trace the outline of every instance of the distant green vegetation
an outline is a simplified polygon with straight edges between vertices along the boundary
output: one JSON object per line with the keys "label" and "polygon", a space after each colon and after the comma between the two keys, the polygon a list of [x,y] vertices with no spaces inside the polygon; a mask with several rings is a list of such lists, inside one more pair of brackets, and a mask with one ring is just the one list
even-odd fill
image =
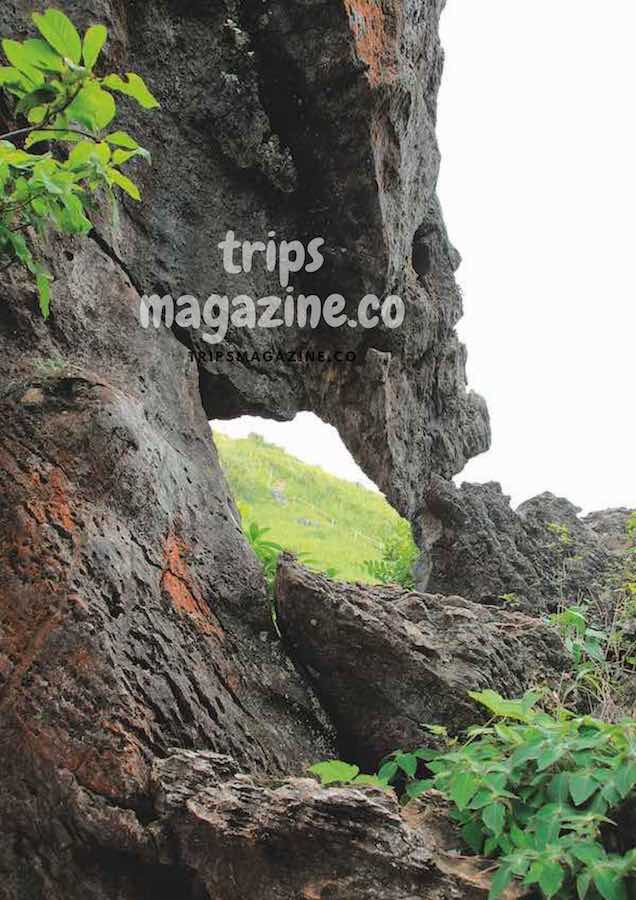
{"label": "distant green vegetation", "polygon": [[243,518],[243,524],[246,529],[253,523],[268,529],[267,540],[306,556],[317,570],[334,571],[337,579],[355,581],[375,581],[364,561],[380,559],[385,544],[397,531],[408,527],[382,496],[359,485],[334,477],[318,467],[307,465],[256,434],[244,439],[232,439],[216,432],[214,438],[226,476]]}

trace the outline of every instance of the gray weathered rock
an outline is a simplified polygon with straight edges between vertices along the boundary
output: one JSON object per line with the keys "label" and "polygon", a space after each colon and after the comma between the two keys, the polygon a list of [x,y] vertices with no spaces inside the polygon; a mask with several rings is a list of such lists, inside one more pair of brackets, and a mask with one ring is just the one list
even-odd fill
{"label": "gray weathered rock", "polygon": [[[57,900],[121,895],[107,890],[108,860],[83,861],[96,829],[109,833],[108,820],[114,808],[143,816],[146,783],[153,760],[174,746],[232,753],[244,771],[302,772],[321,747],[331,748],[330,729],[315,699],[281,652],[271,624],[262,573],[243,536],[211,442],[209,426],[199,400],[196,372],[186,350],[166,331],[150,336],[135,326],[136,293],[126,276],[91,240],[55,248],[55,314],[49,325],[33,314],[35,299],[17,270],[4,277],[0,311],[0,493],[0,897]],[[128,833],[113,827],[111,852],[127,850]],[[87,866],[104,892],[90,894]]]}
{"label": "gray weathered rock", "polygon": [[429,900],[484,900],[486,883],[475,869],[469,881],[453,856],[446,854],[432,816],[403,815],[394,794],[374,787],[322,787],[313,779],[289,779],[277,782],[240,775],[231,759],[210,754],[195,754],[181,751],[157,763],[152,774],[157,820],[151,827],[164,866],[193,872],[203,896],[223,900],[254,898],[273,900],[321,900],[413,900],[420,897]]}
{"label": "gray weathered rock", "polygon": [[[606,538],[602,523],[604,515],[594,514],[586,519],[579,518],[580,510],[568,501],[546,493],[530,500],[514,510],[498,484],[464,484],[459,488],[441,478],[434,478],[424,492],[426,511],[418,523],[420,540],[431,546],[432,570],[429,588],[432,592],[458,593],[475,602],[498,605],[508,603],[518,608],[536,612],[555,609],[561,604],[584,602],[601,595],[621,567],[620,556],[613,551],[619,547],[615,539]],[[625,511],[613,511],[609,517],[615,532],[627,523]]]}
{"label": "gray weathered rock", "polygon": [[276,584],[278,620],[291,656],[307,675],[336,729],[341,758],[360,764],[364,771],[375,772],[380,758],[399,747],[415,747],[427,740],[426,724],[442,724],[455,734],[472,724],[481,714],[466,692],[491,688],[509,696],[518,696],[533,685],[550,681],[567,667],[568,661],[559,637],[541,621],[520,614],[488,608],[454,596],[423,595],[394,588],[337,583],[307,570],[288,556],[281,557]]}
{"label": "gray weathered rock", "polygon": [[[484,401],[466,391],[465,352],[454,333],[462,305],[453,275],[458,259],[446,235],[435,191],[439,159],[433,127],[442,60],[437,28],[442,2],[281,1],[225,0],[215,4],[170,1],[56,0],[80,27],[103,21],[110,29],[103,65],[118,72],[140,71],[161,101],[162,111],[149,116],[122,99],[123,123],[153,152],[154,166],[136,170],[144,203],[125,203],[120,228],[98,215],[92,238],[43,247],[55,279],[51,320],[40,320],[32,288],[16,268],[1,273],[0,285],[0,616],[0,900],[203,900],[215,877],[201,857],[198,877],[184,856],[164,863],[156,855],[151,772],[173,748],[230,754],[244,773],[294,774],[334,750],[332,729],[307,682],[297,673],[273,637],[262,574],[238,527],[237,516],[211,445],[207,419],[255,412],[283,420],[309,408],[336,426],[360,463],[407,516],[422,505],[421,486],[434,472],[449,478],[489,443]],[[201,338],[181,331],[142,331],[137,321],[140,293],[269,295],[280,286],[263,268],[228,277],[216,246],[230,228],[245,240],[325,238],[327,263],[316,277],[297,279],[295,290],[343,293],[354,305],[365,292],[402,294],[407,306],[406,326],[396,331],[230,331],[218,357],[194,366],[187,349],[201,350]],[[349,859],[360,843],[360,860],[381,877],[386,897],[408,897],[413,884],[427,884],[427,856],[404,834],[394,804],[347,793],[335,797],[324,825],[298,840],[326,839],[345,812],[348,817],[339,847],[342,890],[357,877]],[[230,360],[229,352],[309,350],[353,351],[352,364]],[[2,0],[0,34],[23,38],[32,33],[27,14],[48,4],[40,0]],[[236,855],[247,868],[263,855],[267,835],[248,852],[235,833]],[[320,807],[317,788],[298,788],[312,816]],[[412,852],[414,861],[389,862],[392,849]],[[262,800],[280,813],[272,787]]]}
{"label": "gray weathered rock", "polygon": [[[466,391],[465,352],[454,330],[463,310],[454,275],[458,257],[448,241],[435,191],[440,159],[434,129],[443,57],[438,38],[439,0],[403,6],[400,0],[327,2],[232,0],[210,5],[159,0],[127,6],[100,0],[114,28],[108,59],[113,66],[136,68],[146,77],[162,104],[162,112],[150,115],[129,108],[130,127],[153,151],[154,167],[138,169],[143,191],[143,204],[126,203],[121,233],[113,234],[106,222],[99,227],[103,241],[123,264],[141,293],[266,297],[282,293],[277,274],[269,274],[257,258],[250,273],[227,274],[218,245],[229,229],[241,240],[298,240],[325,239],[325,266],[312,276],[304,272],[292,281],[296,293],[343,294],[352,313],[366,293],[402,295],[407,307],[406,322],[400,329],[231,329],[222,344],[209,346],[200,335],[180,332],[181,340],[202,354],[200,388],[208,418],[228,418],[248,413],[284,420],[309,409],[336,427],[361,466],[406,517],[419,506],[422,481],[434,472],[449,478],[489,445],[488,417],[482,399]],[[289,362],[289,352],[326,353],[326,361]],[[411,263],[416,234],[419,260],[425,246],[428,263],[418,274]],[[95,16],[81,2],[65,3],[83,22]],[[332,361],[332,353],[354,352],[354,363]],[[236,353],[260,354],[258,359],[242,360]]]}
{"label": "gray weathered rock", "polygon": [[608,550],[613,553],[621,554],[630,547],[630,540],[628,534],[628,524],[633,514],[632,510],[625,508],[618,508],[592,512],[583,518],[584,523],[591,528]]}

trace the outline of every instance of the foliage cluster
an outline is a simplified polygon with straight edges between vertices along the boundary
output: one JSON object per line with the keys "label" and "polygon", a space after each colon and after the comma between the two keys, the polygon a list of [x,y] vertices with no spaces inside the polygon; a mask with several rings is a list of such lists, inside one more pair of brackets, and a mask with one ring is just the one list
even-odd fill
{"label": "foliage cluster", "polygon": [[414,586],[413,570],[418,556],[418,550],[414,542],[410,526],[405,520],[400,519],[385,539],[381,548],[381,554],[379,559],[365,561],[364,567],[368,575],[373,581],[385,584],[397,584],[408,590],[413,590]]}
{"label": "foliage cluster", "polygon": [[[621,815],[636,799],[636,721],[609,724],[588,716],[578,717],[563,709],[553,716],[535,707],[540,695],[531,692],[519,701],[506,700],[491,690],[470,695],[494,716],[488,725],[470,728],[466,742],[451,740],[445,752],[424,748],[409,753],[400,749],[384,760],[376,778],[381,785],[406,781],[405,799],[414,798],[431,789],[441,792],[453,805],[452,816],[473,852],[499,860],[489,899],[494,900],[515,880],[539,891],[542,897],[617,900],[627,900],[635,886],[636,854],[634,835],[620,828]],[[325,763],[311,769],[327,784],[346,772],[341,764]],[[438,737],[444,737],[444,728],[431,728]],[[418,776],[422,766],[429,770],[426,778]]]}
{"label": "foliage cluster", "polygon": [[602,629],[594,622],[599,619],[599,611],[590,605],[573,605],[550,617],[551,624],[557,628],[572,659],[572,672],[562,683],[559,693],[559,702],[564,705],[582,706],[604,718],[609,716],[611,707],[617,708],[625,683],[633,679],[636,666],[636,649],[632,640],[628,639],[622,630],[622,621],[625,614],[623,602],[620,598],[606,627]]}
{"label": "foliage cluster", "polygon": [[6,38],[1,43],[8,65],[0,67],[0,87],[8,97],[9,118],[29,123],[0,134],[0,258],[5,269],[17,261],[35,277],[43,317],[49,314],[51,275],[35,256],[29,237],[31,230],[42,236],[49,228],[63,234],[86,234],[93,228],[87,215],[96,204],[96,194],[101,191],[114,201],[114,188],[120,188],[136,200],[140,199],[139,189],[122,170],[123,165],[138,156],[149,160],[149,154],[129,134],[111,128],[117,112],[115,94],[127,95],[147,110],[159,106],[140,76],[130,72],[124,79],[116,73],[99,77],[94,71],[108,35],[104,25],[93,25],[82,38],[71,21],[60,11],[48,8],[44,14],[33,13],[33,21],[40,36],[20,42]]}

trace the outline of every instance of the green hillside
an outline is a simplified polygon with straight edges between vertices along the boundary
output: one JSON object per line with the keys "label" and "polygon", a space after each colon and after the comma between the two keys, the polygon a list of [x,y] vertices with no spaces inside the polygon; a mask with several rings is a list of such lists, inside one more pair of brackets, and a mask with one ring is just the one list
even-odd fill
{"label": "green hillside", "polygon": [[232,439],[216,432],[214,438],[222,465],[246,526],[253,522],[271,529],[267,538],[295,552],[305,552],[320,569],[336,568],[339,579],[370,581],[361,566],[364,561],[378,558],[384,541],[393,533],[401,519],[381,494],[331,475],[318,467],[308,465],[257,435],[242,439]]}

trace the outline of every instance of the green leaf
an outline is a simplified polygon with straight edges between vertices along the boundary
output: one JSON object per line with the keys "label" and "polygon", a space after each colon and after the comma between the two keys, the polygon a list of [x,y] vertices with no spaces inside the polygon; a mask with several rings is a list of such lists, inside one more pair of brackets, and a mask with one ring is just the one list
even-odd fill
{"label": "green leaf", "polygon": [[28,79],[17,69],[14,67],[1,66],[0,69],[0,85],[17,87],[23,89],[21,90],[30,91],[33,87],[33,83]]}
{"label": "green leaf", "polygon": [[136,201],[140,201],[141,197],[140,192],[137,186],[128,178],[116,169],[111,167],[109,167],[107,171],[109,179],[123,190]]}
{"label": "green leaf", "polygon": [[21,73],[35,86],[42,84],[44,79],[41,73],[30,62],[29,55],[21,43],[7,39],[2,39],[2,46],[5,54],[11,65]]}
{"label": "green leaf", "polygon": [[396,775],[398,771],[398,767],[396,763],[392,761],[389,761],[381,766],[378,773],[378,777],[385,781],[390,782]]}
{"label": "green leaf", "polygon": [[589,865],[603,858],[605,855],[603,848],[598,844],[580,844],[576,843],[572,848],[570,852],[577,859],[586,865]]}
{"label": "green leaf", "polygon": [[539,885],[542,890],[548,899],[553,897],[560,889],[564,880],[565,874],[560,864],[552,861],[544,861],[541,866],[541,872],[539,878]]}
{"label": "green leaf", "polygon": [[368,774],[363,774],[356,776],[351,783],[357,784],[361,784],[375,786],[383,788],[387,788],[388,786],[386,782],[377,776]]}
{"label": "green leaf", "polygon": [[43,15],[34,12],[32,19],[39,31],[52,48],[65,58],[76,64],[80,64],[82,53],[82,45],[80,36],[75,27],[65,14],[55,9],[47,9]]}
{"label": "green leaf", "polygon": [[502,803],[496,802],[485,808],[482,814],[482,819],[487,828],[497,837],[502,834],[506,818],[506,806]]}
{"label": "green leaf", "polygon": [[120,149],[116,149],[113,153],[112,160],[114,165],[119,167],[127,162],[131,159],[139,155],[137,151],[129,151]]}
{"label": "green leaf", "polygon": [[488,900],[496,900],[503,892],[513,879],[513,873],[511,868],[507,866],[501,866],[493,877],[488,897]]}
{"label": "green leaf", "polygon": [[30,124],[35,125],[41,125],[46,117],[48,107],[44,106],[38,106],[31,109],[28,114],[28,120]]}
{"label": "green leaf", "polygon": [[83,45],[83,57],[85,66],[90,70],[92,70],[106,41],[108,34],[106,27],[102,25],[96,25],[89,28],[86,33]]}
{"label": "green leaf", "polygon": [[395,757],[395,761],[399,768],[409,777],[414,777],[417,769],[417,758],[412,754],[401,753]]}
{"label": "green leaf", "polygon": [[482,692],[468,692],[471,698],[485,707],[497,716],[504,718],[512,718],[522,722],[526,722],[533,718],[532,708],[541,696],[537,693],[530,692],[520,700],[507,700],[495,691],[489,689]]}
{"label": "green leaf", "polygon": [[83,87],[66,111],[69,121],[76,121],[90,129],[101,130],[110,124],[116,114],[116,107],[115,102],[111,95],[94,83],[89,83]]}
{"label": "green leaf", "polygon": [[555,803],[567,803],[569,796],[569,778],[568,773],[560,772],[552,778],[547,788],[547,794],[549,799]]}
{"label": "green leaf", "polygon": [[[132,151],[117,150],[115,153],[119,158],[118,165],[120,165],[132,158],[139,157],[150,163],[151,161],[151,154],[145,149],[140,147],[138,150]],[[337,570],[332,569],[322,573],[330,577],[334,578],[337,574]],[[305,564],[315,566],[319,564],[314,562],[313,562]]]}
{"label": "green leaf", "polygon": [[35,68],[41,69],[50,73],[59,73],[63,71],[64,67],[64,60],[47,42],[37,38],[27,39],[23,44],[23,47],[27,58]]}
{"label": "green leaf", "polygon": [[564,755],[565,749],[561,743],[556,743],[543,751],[537,759],[537,768],[539,772],[551,767],[556,762]]}
{"label": "green leaf", "polygon": [[598,790],[599,786],[597,782],[588,775],[584,774],[570,773],[569,778],[569,788],[572,799],[576,806],[580,806],[586,801]]}
{"label": "green leaf", "polygon": [[621,877],[609,871],[600,869],[593,872],[593,881],[595,886],[601,895],[606,900],[626,900],[626,894],[624,885]]}
{"label": "green leaf", "polygon": [[577,877],[577,892],[579,900],[585,900],[591,883],[592,876],[590,872],[584,871]]}
{"label": "green leaf", "polygon": [[511,761],[514,768],[521,766],[531,760],[537,759],[541,752],[542,741],[537,741],[522,745],[512,753]]}
{"label": "green leaf", "polygon": [[481,789],[475,794],[468,807],[472,810],[479,810],[490,804],[494,799],[492,790],[488,789]]}
{"label": "green leaf", "polygon": [[636,763],[625,763],[616,770],[615,777],[615,783],[622,799],[626,798],[632,790],[636,782]]}
{"label": "green leaf", "polygon": [[479,787],[479,780],[475,776],[468,772],[461,772],[451,780],[450,793],[450,797],[460,810],[465,809]]}
{"label": "green leaf", "polygon": [[85,214],[84,208],[80,199],[74,194],[69,194],[63,200],[63,209],[59,224],[61,229],[64,233],[86,235],[92,230],[92,224]]}
{"label": "green leaf", "polygon": [[94,159],[104,166],[109,163],[111,154],[110,149],[105,142],[99,143],[95,143],[88,141],[83,141],[74,147],[67,161],[67,167],[72,170],[78,170],[85,166],[90,160]]}
{"label": "green leaf", "polygon": [[121,131],[116,131],[106,136],[105,140],[110,144],[116,147],[120,147],[125,149],[134,150],[139,149],[139,145],[136,140],[125,132]]}
{"label": "green leaf", "polygon": [[39,305],[42,315],[45,320],[48,319],[50,310],[50,276],[43,273],[36,276],[36,280],[39,298]]}
{"label": "green leaf", "polygon": [[8,236],[16,256],[21,263],[30,271],[33,265],[33,257],[26,243],[24,236],[19,232],[10,232]]}
{"label": "green leaf", "polygon": [[484,835],[482,827],[478,820],[474,820],[464,825],[461,831],[462,836],[467,844],[475,853],[480,854],[484,843]]}
{"label": "green leaf", "polygon": [[499,839],[493,836],[487,838],[484,845],[483,854],[488,857],[493,856],[500,846]]}
{"label": "green leaf", "polygon": [[440,737],[448,737],[448,730],[443,726],[435,724],[426,724],[425,727],[433,734]]}
{"label": "green leaf", "polygon": [[333,783],[349,783],[359,775],[359,767],[341,761],[335,760],[316,764],[310,767],[309,772],[318,776],[324,786]]}
{"label": "green leaf", "polygon": [[434,786],[434,780],[430,779],[420,779],[409,783],[406,788],[406,793],[412,800],[418,797]]}
{"label": "green leaf", "polygon": [[107,76],[103,81],[104,86],[110,89],[124,94],[134,99],[145,109],[159,108],[159,103],[149,90],[141,77],[134,73],[127,73],[128,82],[124,81],[120,76],[115,74]]}
{"label": "green leaf", "polygon": [[531,844],[531,838],[513,822],[510,829],[510,836],[515,846],[521,849],[527,849]]}
{"label": "green leaf", "polygon": [[72,132],[61,133],[54,131],[39,130],[29,134],[25,142],[25,146],[27,149],[39,143],[46,141],[81,142],[84,138],[76,133]]}

